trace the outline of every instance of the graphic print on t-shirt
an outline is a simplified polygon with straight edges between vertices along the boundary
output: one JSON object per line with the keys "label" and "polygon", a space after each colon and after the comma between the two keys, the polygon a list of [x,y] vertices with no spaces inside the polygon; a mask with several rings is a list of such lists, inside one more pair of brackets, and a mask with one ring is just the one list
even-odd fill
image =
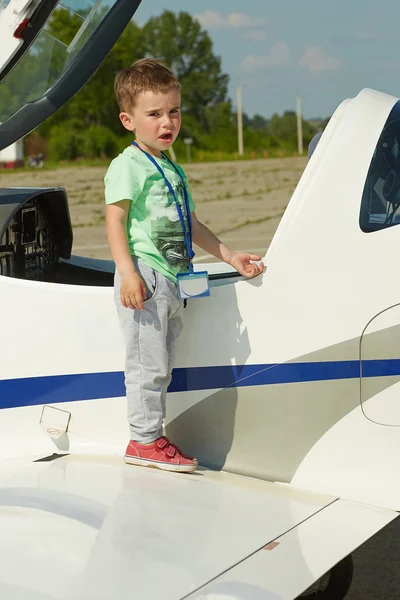
{"label": "graphic print on t-shirt", "polygon": [[[187,248],[185,242],[183,229],[174,199],[168,191],[165,185],[164,181],[158,181],[153,184],[152,191],[151,228],[151,237],[159,252],[173,269],[178,272],[187,269],[189,264],[189,260]],[[184,191],[182,181],[173,186],[176,197],[181,207],[185,222],[186,231],[188,232],[188,223],[187,212],[184,200]]]}

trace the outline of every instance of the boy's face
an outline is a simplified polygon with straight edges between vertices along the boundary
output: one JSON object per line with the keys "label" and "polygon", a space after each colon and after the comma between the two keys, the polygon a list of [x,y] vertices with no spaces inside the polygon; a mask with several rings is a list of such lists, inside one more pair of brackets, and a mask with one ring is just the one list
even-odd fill
{"label": "boy's face", "polygon": [[181,101],[179,90],[173,90],[167,93],[163,93],[147,91],[138,95],[134,108],[128,113],[123,111],[120,115],[120,119],[123,125],[126,129],[135,133],[137,143],[146,151],[155,156],[160,157],[162,152],[169,148],[178,136],[181,124],[180,99]]}

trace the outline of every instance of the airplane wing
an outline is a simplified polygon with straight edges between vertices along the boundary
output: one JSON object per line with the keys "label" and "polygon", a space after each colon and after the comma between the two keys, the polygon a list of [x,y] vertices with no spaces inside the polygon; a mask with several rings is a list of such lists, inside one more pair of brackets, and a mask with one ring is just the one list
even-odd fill
{"label": "airplane wing", "polygon": [[97,456],[88,457],[70,455],[31,462],[16,460],[0,465],[0,519],[2,535],[0,539],[0,596],[18,600],[83,599],[88,600],[177,599],[190,598],[198,600],[290,600],[297,597],[335,564],[397,516],[396,512],[372,507],[293,489],[289,486],[218,472],[203,470],[189,476],[123,465],[121,458]]}

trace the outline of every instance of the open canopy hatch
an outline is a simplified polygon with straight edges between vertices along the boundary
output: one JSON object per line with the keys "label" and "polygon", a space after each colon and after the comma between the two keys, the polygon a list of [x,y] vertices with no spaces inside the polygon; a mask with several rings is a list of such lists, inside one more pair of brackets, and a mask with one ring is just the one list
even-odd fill
{"label": "open canopy hatch", "polygon": [[[39,0],[0,0],[0,149],[5,148],[34,129],[66,103],[90,78],[105,58],[138,8],[141,0]],[[70,39],[60,39],[57,30],[57,13],[60,9],[64,11],[63,18],[70,21]]]}

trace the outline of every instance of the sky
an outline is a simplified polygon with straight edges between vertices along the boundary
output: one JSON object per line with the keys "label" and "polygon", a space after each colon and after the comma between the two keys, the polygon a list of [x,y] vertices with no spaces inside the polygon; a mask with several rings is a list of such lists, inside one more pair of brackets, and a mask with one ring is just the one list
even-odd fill
{"label": "sky", "polygon": [[344,99],[357,95],[363,88],[367,87],[400,97],[400,0],[301,0],[200,0],[142,0],[134,19],[140,24],[168,9],[174,12],[186,11],[198,20],[213,40],[213,52],[221,58],[222,71],[230,76],[229,95],[236,106],[236,85],[241,84],[243,91],[243,109],[250,117],[257,113],[267,118],[276,112],[281,114],[286,110],[296,110],[296,96],[300,96],[304,118],[329,117]]}

